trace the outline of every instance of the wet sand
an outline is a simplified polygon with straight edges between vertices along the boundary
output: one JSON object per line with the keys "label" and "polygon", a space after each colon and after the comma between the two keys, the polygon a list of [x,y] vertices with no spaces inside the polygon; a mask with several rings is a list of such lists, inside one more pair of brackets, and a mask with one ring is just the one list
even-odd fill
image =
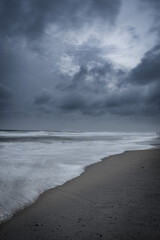
{"label": "wet sand", "polygon": [[150,150],[130,151],[103,159],[103,161],[87,167],[85,172],[79,177],[66,183],[62,186],[57,187],[46,192],[41,195],[35,204],[19,212],[9,221],[0,225],[0,239],[5,240],[9,239],[20,240],[60,240],[64,239],[75,240],[81,239],[86,240],[103,239],[107,240],[114,239],[131,240],[129,239],[145,240],[150,240],[160,239],[160,149],[152,149]]}

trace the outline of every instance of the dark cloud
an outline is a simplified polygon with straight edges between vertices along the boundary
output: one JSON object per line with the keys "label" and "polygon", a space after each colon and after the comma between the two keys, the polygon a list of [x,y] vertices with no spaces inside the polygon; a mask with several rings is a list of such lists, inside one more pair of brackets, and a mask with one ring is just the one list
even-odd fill
{"label": "dark cloud", "polygon": [[137,33],[136,35],[136,32],[135,27],[131,26],[129,26],[128,25],[127,30],[130,34],[132,39],[137,41],[138,39],[139,41],[139,37]]}
{"label": "dark cloud", "polygon": [[80,68],[79,72],[75,74],[72,80],[70,86],[69,84],[68,88],[73,89],[84,90],[93,92],[98,93],[99,91],[103,91],[103,89],[106,85],[106,82],[110,80],[113,70],[113,68],[111,64],[107,62],[102,63],[98,66],[95,66],[90,69],[87,69],[89,68],[83,66],[81,67]]}
{"label": "dark cloud", "polygon": [[[103,50],[100,51],[97,47],[92,48],[85,43],[85,52],[80,50],[78,55],[76,50],[72,55],[74,58],[74,62],[78,62],[79,66],[79,71],[75,73],[72,77],[68,77],[65,75],[57,81],[58,83],[52,93],[45,90],[42,91],[36,95],[34,101],[40,110],[46,113],[46,108],[53,112],[53,113],[57,110],[61,112],[69,112],[78,111],[84,114],[93,115],[101,114],[105,114],[108,110],[106,102],[107,96],[111,98],[107,102],[111,101],[112,95],[113,93],[116,97],[116,90],[112,90],[115,88],[118,89],[120,83],[123,78],[125,74],[121,69],[117,68],[113,65],[111,61],[105,60],[101,54],[100,54]],[[84,50],[84,45],[80,47]],[[110,108],[109,112],[111,112]]]}
{"label": "dark cloud", "polygon": [[0,40],[0,82],[4,84],[6,83],[8,79],[11,75],[15,69],[15,63],[16,55],[13,55],[12,50],[11,52],[10,47],[2,44]]}
{"label": "dark cloud", "polygon": [[[49,0],[45,1],[41,0],[17,0],[13,1],[5,0],[0,0],[0,82],[8,88],[13,88],[16,93],[13,103],[13,112],[17,112],[17,109],[22,109],[32,102],[40,109],[49,109],[54,110],[58,104],[55,100],[55,96],[58,98],[54,87],[57,83],[60,77],[51,77],[51,71],[48,66],[52,60],[55,70],[56,68],[56,59],[49,59],[47,63],[45,57],[46,52],[51,51],[40,44],[40,36],[45,36],[46,30],[48,26],[58,27],[57,32],[61,31],[76,30],[95,23],[97,24],[103,21],[108,24],[114,24],[116,18],[118,14],[121,3],[121,0],[90,0],[86,1],[72,0],[56,0],[58,1]],[[79,64],[83,61],[85,66],[84,60],[88,53],[80,54],[74,52],[75,54],[80,55]],[[9,107],[10,106],[3,103],[3,108],[1,103],[1,109],[8,111]],[[93,55],[98,56],[92,49],[88,55],[91,59]],[[47,90],[39,90],[44,88],[48,89],[51,84],[51,93]],[[32,106],[26,109],[26,111],[32,111]],[[35,49],[38,49],[36,54],[39,55],[34,56]],[[59,58],[59,47],[57,53]],[[51,81],[47,79],[55,78]],[[71,84],[74,85],[76,80]],[[64,76],[66,81],[67,76]],[[68,85],[72,86],[69,82]],[[30,40],[28,45],[28,39]]]}
{"label": "dark cloud", "polygon": [[0,100],[6,100],[7,101],[11,99],[13,95],[13,91],[6,86],[1,84],[0,85]]}
{"label": "dark cloud", "polygon": [[33,38],[39,36],[44,32],[47,25],[52,24],[57,25],[63,28],[71,28],[80,27],[93,22],[98,19],[99,20],[104,20],[110,23],[113,23],[119,11],[120,6],[121,2],[120,0],[60,0],[45,0],[47,1],[39,0],[16,0],[12,1],[8,0],[0,0],[0,22],[1,36],[10,36],[19,34],[28,36],[29,38]]}
{"label": "dark cloud", "polygon": [[[135,103],[135,95],[137,94],[137,90],[119,88],[120,84],[119,83],[124,76],[124,72],[119,69],[115,69],[111,63],[112,62],[100,59],[102,60],[93,64],[91,69],[89,60],[85,67],[80,67],[79,71],[70,79],[66,82],[65,77],[57,87],[59,93],[57,96],[57,103],[54,102],[54,106],[47,102],[47,106],[54,111],[54,107],[61,111],[65,111],[69,112],[78,111],[84,114],[90,115],[94,115],[110,113],[117,114],[124,114],[124,107],[127,113],[127,109],[131,109],[131,105],[137,104],[138,99],[137,97]],[[41,108],[42,112],[44,110]],[[114,84],[115,78],[116,80]]]}
{"label": "dark cloud", "polygon": [[[119,54],[126,56],[125,43],[129,42],[132,46],[138,43],[144,34],[140,35],[141,25],[140,28],[130,22],[125,26],[121,26],[112,33],[113,28],[106,31],[111,34],[110,45],[108,43],[107,34],[103,34],[107,25],[113,26],[120,12],[121,0],[115,0],[27,0],[0,0],[0,105],[1,115],[6,116],[11,119],[16,116],[18,120],[20,116],[24,118],[36,116],[49,119],[47,115],[55,117],[64,116],[74,114],[82,119],[87,116],[92,116],[99,117],[109,115],[113,115],[119,118],[123,116],[140,116],[145,117],[154,116],[158,120],[160,116],[160,46],[158,44],[146,53],[139,64],[131,70],[126,69],[113,62],[109,57],[113,54],[119,58]],[[153,0],[154,1],[144,0],[147,9],[152,10],[154,18],[154,27],[159,31],[155,23],[158,16],[159,1]],[[122,32],[126,36],[127,40],[116,32]],[[114,43],[119,42],[116,46],[112,46],[112,38]],[[49,27],[53,27],[54,30],[50,32]],[[121,39],[115,39],[117,35]],[[137,54],[141,49],[137,48]],[[123,23],[123,18],[119,18]],[[122,49],[117,49],[122,45]]]}
{"label": "dark cloud", "polygon": [[160,10],[160,1],[158,0],[151,0],[153,1],[147,0],[139,0],[146,6],[144,7],[149,7],[145,5],[148,4],[150,8],[152,8],[155,12],[156,15],[160,15],[159,8]]}
{"label": "dark cloud", "polygon": [[[145,108],[141,109],[139,106],[139,109],[146,115],[152,115],[150,114],[160,115],[160,63],[160,46],[158,45],[146,53],[139,64],[133,69],[132,69],[127,78],[127,82],[129,82],[133,88],[136,86],[143,92],[140,93],[142,97],[143,96],[141,103],[141,104]],[[137,101],[137,99],[138,95],[136,93],[135,97],[135,101]]]}
{"label": "dark cloud", "polygon": [[160,114],[160,80],[158,83],[154,84],[150,87],[148,92],[147,93],[146,101],[148,106],[150,106],[151,111],[153,114],[153,112],[157,114]]}
{"label": "dark cloud", "polygon": [[159,45],[157,46],[156,46],[151,50],[147,52],[138,66],[135,67],[131,72],[129,76],[130,81],[133,83],[140,85],[145,85],[156,81],[160,81],[160,45]]}
{"label": "dark cloud", "polygon": [[160,1],[158,0],[140,0],[140,1],[142,4],[143,8],[147,8],[147,11],[149,8],[152,12],[153,24],[152,22],[151,32],[155,31],[158,32],[159,36],[160,34]]}
{"label": "dark cloud", "polygon": [[63,98],[60,104],[60,108],[67,111],[82,110],[82,111],[87,108],[87,106],[89,103],[88,99],[86,98],[89,98],[82,93],[77,93],[79,94],[72,92],[71,93],[66,95],[64,99]]}
{"label": "dark cloud", "polygon": [[93,58],[88,57],[84,67],[80,67],[79,73],[76,73],[70,81],[70,85],[65,88],[65,81],[60,89],[68,92],[67,101],[66,98],[62,98],[62,106],[63,108],[71,111],[76,110],[80,111],[85,114],[105,114],[107,113],[119,115],[129,115],[150,116],[151,114],[160,115],[160,99],[159,95],[160,89],[160,46],[155,46],[154,48],[147,52],[140,63],[128,73],[123,70],[117,68],[109,61],[107,61],[102,58],[98,57],[99,53],[97,50],[97,57]]}
{"label": "dark cloud", "polygon": [[[111,83],[113,77],[116,78],[118,77],[120,79],[124,73],[119,68],[117,69],[111,61],[105,57],[104,56],[111,51],[115,51],[114,50],[110,45],[106,50],[106,48],[104,49],[98,46],[98,42],[96,41],[92,41],[91,43],[90,38],[88,41],[84,43],[79,47],[75,49],[73,48],[68,50],[67,53],[73,58],[73,62],[77,64],[79,67],[79,71],[78,71],[71,77],[66,81],[66,77],[62,78],[57,85],[57,89],[66,90],[73,90],[88,91],[96,93],[100,92],[104,92],[103,91],[107,84]],[[119,83],[117,84],[120,84],[120,80]]]}
{"label": "dark cloud", "polygon": [[38,93],[35,97],[35,104],[41,105],[50,103],[52,100],[52,96],[51,91],[47,89],[43,89],[42,91]]}
{"label": "dark cloud", "polygon": [[14,95],[12,90],[6,86],[2,84],[0,84],[0,117],[1,117],[5,116],[6,112],[7,114],[10,109],[12,102],[13,95]]}
{"label": "dark cloud", "polygon": [[[128,73],[123,69],[117,67],[109,60],[104,59],[102,54],[103,50],[95,46],[94,47],[86,43],[83,44],[80,49],[70,52],[73,58],[73,61],[79,64],[79,70],[71,77],[64,76],[58,80],[58,83],[52,93],[47,91],[42,92],[37,95],[34,100],[37,105],[39,110],[45,113],[53,113],[57,111],[62,112],[79,112],[85,115],[97,115],[111,114],[125,116],[132,116],[136,115],[143,116],[150,116],[153,111],[156,115],[160,115],[159,110],[159,96],[158,92],[159,88],[159,46],[154,47],[154,48],[146,53],[140,64],[133,69]],[[151,83],[153,86],[149,87]]]}

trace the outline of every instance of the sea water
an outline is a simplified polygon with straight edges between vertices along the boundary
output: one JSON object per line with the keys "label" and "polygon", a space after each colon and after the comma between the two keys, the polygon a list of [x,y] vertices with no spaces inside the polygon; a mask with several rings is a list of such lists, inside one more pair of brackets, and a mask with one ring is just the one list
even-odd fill
{"label": "sea water", "polygon": [[104,157],[130,150],[146,149],[151,147],[150,144],[154,138],[154,134],[148,133],[124,133],[102,132],[62,132],[40,131],[1,131],[0,134],[0,222],[9,219],[14,213],[28,205],[32,204],[38,197],[41,193],[51,188],[61,185],[67,181],[72,179],[81,174],[86,166],[99,161]]}

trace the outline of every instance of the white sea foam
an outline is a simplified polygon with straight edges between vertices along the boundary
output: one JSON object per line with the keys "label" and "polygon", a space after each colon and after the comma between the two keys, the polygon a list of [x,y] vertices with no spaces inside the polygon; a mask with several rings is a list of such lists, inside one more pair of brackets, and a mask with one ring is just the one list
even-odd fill
{"label": "white sea foam", "polygon": [[103,157],[123,152],[123,151],[128,150],[146,149],[151,147],[150,143],[155,136],[152,134],[123,133],[87,132],[83,133],[67,132],[27,131],[1,131],[0,134],[0,221],[3,221],[11,217],[14,213],[35,201],[40,194],[46,190],[62,184],[69,180],[74,178],[82,173],[87,165],[100,161]]}

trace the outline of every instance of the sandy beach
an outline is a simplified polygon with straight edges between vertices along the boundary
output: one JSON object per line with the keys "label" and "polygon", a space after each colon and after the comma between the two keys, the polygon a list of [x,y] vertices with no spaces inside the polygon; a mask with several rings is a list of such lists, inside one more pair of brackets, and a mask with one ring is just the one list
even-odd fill
{"label": "sandy beach", "polygon": [[107,240],[114,239],[135,239],[139,240],[160,239],[160,149],[152,149],[148,150],[130,151],[109,157],[100,162],[87,167],[84,173],[80,176],[60,186],[43,193],[33,205],[15,214],[14,217],[7,222],[0,225],[0,239],[5,240],[22,240],[36,239],[41,240],[82,239],[86,240],[91,239],[103,239]]}

